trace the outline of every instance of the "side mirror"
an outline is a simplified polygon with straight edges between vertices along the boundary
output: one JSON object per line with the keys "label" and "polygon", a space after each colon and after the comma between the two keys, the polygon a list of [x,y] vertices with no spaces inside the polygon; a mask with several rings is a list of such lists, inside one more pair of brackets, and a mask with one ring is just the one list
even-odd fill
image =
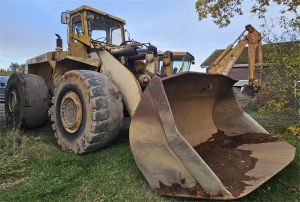
{"label": "side mirror", "polygon": [[61,23],[64,24],[69,24],[70,20],[70,13],[68,12],[62,12],[61,17]]}

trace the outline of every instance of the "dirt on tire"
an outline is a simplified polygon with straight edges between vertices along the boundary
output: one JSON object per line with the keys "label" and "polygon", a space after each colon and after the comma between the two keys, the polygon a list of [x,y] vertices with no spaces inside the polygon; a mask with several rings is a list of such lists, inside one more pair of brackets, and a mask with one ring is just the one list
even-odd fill
{"label": "dirt on tire", "polygon": [[[5,96],[5,106],[6,122],[12,125],[17,128],[21,127],[30,128],[35,128],[39,127],[45,123],[48,119],[48,112],[50,100],[49,91],[46,83],[44,79],[38,75],[30,74],[25,74],[12,74],[9,79],[7,83],[6,91]],[[16,109],[12,112],[9,110],[10,96],[12,92],[15,92],[17,102]]]}
{"label": "dirt on tire", "polygon": [[[53,104],[49,112],[51,116],[52,126],[56,138],[58,143],[63,150],[70,151],[76,154],[82,154],[100,149],[107,145],[116,138],[119,133],[123,117],[123,108],[122,97],[119,91],[110,78],[95,71],[85,70],[72,70],[65,73],[60,84],[56,90],[55,96],[52,100]],[[69,133],[62,124],[60,111],[62,98],[67,92],[73,92],[78,95],[82,106],[82,120],[79,129],[73,133]]]}

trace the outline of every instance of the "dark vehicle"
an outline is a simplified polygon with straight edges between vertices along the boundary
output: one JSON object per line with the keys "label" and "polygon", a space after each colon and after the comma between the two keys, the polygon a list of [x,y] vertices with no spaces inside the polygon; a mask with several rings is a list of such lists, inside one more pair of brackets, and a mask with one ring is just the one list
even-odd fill
{"label": "dark vehicle", "polygon": [[9,77],[7,76],[0,76],[0,103],[4,103],[5,97],[5,91],[7,83]]}

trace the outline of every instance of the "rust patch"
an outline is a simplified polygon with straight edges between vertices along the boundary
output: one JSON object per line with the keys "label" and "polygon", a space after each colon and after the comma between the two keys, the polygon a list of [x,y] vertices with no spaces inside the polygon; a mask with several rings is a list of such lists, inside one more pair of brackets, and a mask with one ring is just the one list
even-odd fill
{"label": "rust patch", "polygon": [[[182,185],[177,183],[174,183],[170,186],[163,184],[160,180],[159,183],[160,188],[155,188],[156,192],[162,195],[177,195],[196,196],[201,196],[204,198],[220,197],[223,195],[210,193],[207,192],[197,183],[195,187],[189,188],[182,187]],[[184,179],[180,181],[185,181],[185,179]]]}
{"label": "rust patch", "polygon": [[266,134],[243,134],[236,136],[230,137],[219,131],[218,133],[212,135],[212,136],[209,140],[205,142],[200,144],[194,148],[196,151],[208,165],[219,178],[227,189],[231,192],[234,197],[238,196],[244,191],[247,184],[241,181],[252,180],[256,176],[248,176],[244,174],[254,168],[257,161],[257,158],[251,157],[252,151],[246,150],[237,149],[238,146],[244,144],[253,144],[264,143],[276,141],[279,139]]}

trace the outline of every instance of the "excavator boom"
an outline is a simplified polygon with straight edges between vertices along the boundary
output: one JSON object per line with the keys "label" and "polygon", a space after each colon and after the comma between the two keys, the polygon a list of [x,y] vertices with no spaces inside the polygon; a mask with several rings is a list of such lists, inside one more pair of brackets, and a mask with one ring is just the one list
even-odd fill
{"label": "excavator boom", "polygon": [[249,81],[248,86],[245,86],[248,95],[253,96],[253,91],[257,91],[253,88],[259,88],[260,85],[254,76],[255,70],[256,53],[256,49],[258,49],[258,66],[261,66],[263,62],[262,49],[261,38],[261,34],[251,25],[247,25],[244,30],[239,37],[222,52],[218,57],[210,66],[208,72],[214,74],[219,74],[228,75],[239,57],[246,46],[248,45],[248,49],[249,71]]}

